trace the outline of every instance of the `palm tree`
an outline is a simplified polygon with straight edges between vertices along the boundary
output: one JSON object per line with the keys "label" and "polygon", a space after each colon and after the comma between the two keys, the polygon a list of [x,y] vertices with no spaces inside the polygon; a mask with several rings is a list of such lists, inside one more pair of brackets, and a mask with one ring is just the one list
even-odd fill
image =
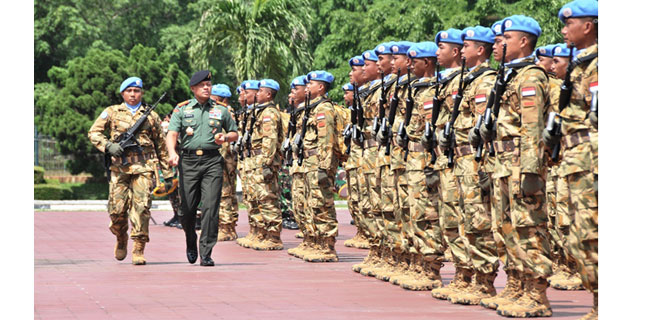
{"label": "palm tree", "polygon": [[210,5],[203,13],[197,35],[193,37],[189,52],[194,67],[207,67],[215,57],[227,55],[226,61],[231,60],[227,65],[229,73],[233,73],[238,83],[246,79],[272,78],[281,83],[282,91],[286,92],[290,77],[309,71],[307,68],[311,66],[312,58],[309,47],[308,31],[311,25],[312,9],[307,0],[218,0]]}

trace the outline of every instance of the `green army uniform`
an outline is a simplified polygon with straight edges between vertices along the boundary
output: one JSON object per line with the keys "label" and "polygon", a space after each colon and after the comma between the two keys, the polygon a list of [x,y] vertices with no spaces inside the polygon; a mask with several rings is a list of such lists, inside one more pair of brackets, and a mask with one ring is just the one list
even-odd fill
{"label": "green army uniform", "polygon": [[313,99],[309,108],[306,132],[303,138],[304,158],[302,165],[305,169],[306,209],[307,225],[308,233],[312,229],[317,242],[322,250],[305,255],[303,259],[310,262],[337,262],[338,258],[334,247],[338,233],[338,223],[334,207],[333,190],[335,173],[338,166],[338,160],[335,154],[335,150],[339,133],[335,129],[335,112],[333,104],[322,96]]}
{"label": "green army uniform", "polygon": [[280,147],[283,138],[282,133],[282,125],[280,112],[273,102],[268,102],[257,106],[255,110],[256,117],[251,134],[251,156],[253,167],[251,174],[251,186],[253,190],[250,203],[251,207],[258,208],[262,219],[261,240],[251,245],[255,250],[279,250],[283,249],[280,233],[282,229],[282,213],[279,207],[279,193],[278,174],[282,161]]}
{"label": "green army uniform", "polygon": [[226,108],[209,99],[203,106],[194,98],[176,106],[170,120],[169,131],[179,132],[181,139],[181,150],[179,167],[180,175],[180,186],[182,202],[180,218],[185,232],[188,251],[196,247],[197,236],[195,231],[196,213],[199,202],[202,204],[201,233],[199,241],[199,253],[202,259],[210,258],[213,246],[217,243],[219,211],[223,176],[224,160],[215,141],[214,135],[223,131],[234,132],[238,129],[235,122]]}
{"label": "green army uniform", "polygon": [[[439,207],[440,221],[444,239],[450,249],[455,267],[455,277],[447,287],[432,289],[432,296],[439,299],[447,299],[449,294],[470,285],[472,274],[471,262],[466,245],[467,241],[462,230],[464,226],[464,218],[459,204],[460,197],[453,168],[448,167],[448,159],[442,147],[436,146],[435,150],[437,157],[433,169],[438,175],[440,181],[438,187],[440,196]],[[436,136],[441,138],[446,123],[450,120],[455,97],[460,79],[460,67],[447,69],[444,78],[440,80],[441,84],[440,94],[441,106],[439,115],[436,124]]]}
{"label": "green army uniform", "polygon": [[[145,242],[149,242],[149,225],[151,202],[151,194],[154,188],[156,166],[160,165],[163,171],[164,178],[169,179],[174,175],[167,162],[168,156],[158,114],[152,111],[147,118],[136,135],[136,140],[143,149],[141,155],[135,150],[124,150],[122,155],[128,163],[122,165],[122,158],[113,158],[110,168],[110,174],[108,210],[111,221],[108,229],[119,239],[116,248],[116,259],[121,260],[126,256],[127,235],[129,220],[131,224],[130,238],[135,242],[133,260],[134,264],[145,264],[142,254]],[[91,143],[100,151],[107,152],[107,143],[116,141],[117,137],[128,130],[143,114],[145,108],[140,107],[133,115],[125,103],[109,106],[103,111],[90,128],[88,134]],[[108,130],[108,137],[104,135],[104,130]]]}
{"label": "green army uniform", "polygon": [[566,245],[571,256],[576,260],[583,285],[594,294],[594,307],[597,308],[598,283],[598,196],[597,188],[598,176],[598,129],[589,121],[588,116],[593,96],[598,91],[598,45],[594,44],[586,49],[575,58],[579,61],[571,73],[571,81],[574,87],[569,105],[561,112],[562,124],[562,143],[561,162],[558,172],[562,180],[566,182],[569,192],[569,205],[570,215],[573,219]]}
{"label": "green army uniform", "polygon": [[[218,237],[218,241],[231,241],[237,239],[236,226],[238,219],[238,203],[236,194],[237,172],[237,154],[231,150],[231,143],[225,143],[220,147],[220,152],[224,159],[224,169],[222,188],[222,192],[219,215],[219,228],[220,232]],[[226,108],[230,113],[232,118],[234,114],[232,107],[224,103],[216,102],[218,104]]]}
{"label": "green army uniform", "polygon": [[433,171],[428,165],[431,161],[431,155],[420,142],[420,138],[424,133],[426,123],[431,121],[433,104],[432,100],[435,93],[436,82],[431,77],[424,77],[415,81],[412,85],[414,92],[414,105],[410,122],[406,129],[409,140],[407,147],[409,152],[406,164],[406,176],[407,176],[410,213],[408,235],[417,253],[416,260],[421,261],[415,264],[420,269],[417,276],[413,279],[402,281],[401,287],[410,290],[431,290],[442,286],[442,279],[440,273],[444,255],[444,248],[439,219],[438,203],[439,199],[438,189],[431,179]]}
{"label": "green army uniform", "polygon": [[489,68],[488,62],[483,62],[465,75],[464,83],[464,98],[459,107],[460,113],[454,124],[454,134],[456,145],[454,152],[454,165],[453,170],[457,180],[464,223],[464,232],[472,269],[476,276],[471,286],[459,290],[449,295],[448,300],[453,303],[477,305],[481,299],[496,295],[494,284],[498,269],[499,263],[492,227],[491,200],[490,190],[482,190],[479,181],[480,162],[475,160],[476,149],[469,142],[469,132],[474,129],[478,116],[484,114],[488,98],[495,81],[496,72]]}

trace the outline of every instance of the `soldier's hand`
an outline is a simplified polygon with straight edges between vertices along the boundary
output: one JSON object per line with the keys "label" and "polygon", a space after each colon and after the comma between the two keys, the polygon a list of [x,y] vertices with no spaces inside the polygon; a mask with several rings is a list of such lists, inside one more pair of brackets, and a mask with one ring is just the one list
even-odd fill
{"label": "soldier's hand", "polygon": [[478,171],[479,179],[479,185],[481,189],[485,192],[489,192],[492,182],[490,176],[486,172],[482,171]]}
{"label": "soldier's hand", "polygon": [[540,176],[536,174],[528,173],[523,173],[522,176],[521,186],[522,192],[524,196],[531,196],[535,195],[542,190],[543,186],[544,186],[544,182]]}
{"label": "soldier's hand", "polygon": [[594,127],[594,128],[598,129],[598,117],[596,113],[594,112],[590,112],[589,114],[589,118],[590,122]]}
{"label": "soldier's hand", "polygon": [[173,185],[173,177],[172,177],[165,179],[164,186],[165,190],[168,191],[172,189]]}
{"label": "soldier's hand", "polygon": [[480,133],[476,133],[476,131],[473,127],[472,129],[470,129],[468,136],[469,143],[475,148],[477,148],[481,140]]}
{"label": "soldier's hand", "polygon": [[428,138],[424,133],[421,137],[420,141],[426,150],[430,150],[436,146],[437,142],[436,135],[434,131],[431,138]]}
{"label": "soldier's hand", "polygon": [[385,137],[383,131],[381,130],[380,129],[377,133],[376,138],[378,142],[383,145],[384,144],[387,142],[387,137]]}
{"label": "soldier's hand", "polygon": [[404,149],[407,149],[408,147],[408,139],[404,139],[398,134],[396,137],[396,141],[399,146]]}
{"label": "soldier's hand", "polygon": [[329,177],[326,171],[326,170],[318,168],[318,184],[321,186],[327,186],[329,183]]}
{"label": "soldier's hand", "polygon": [[217,145],[223,145],[221,144],[225,143],[225,135],[221,132],[216,134],[215,134],[214,138]]}
{"label": "soldier's hand", "polygon": [[483,141],[490,142],[494,140],[496,132],[494,130],[490,130],[484,125],[486,124],[482,124],[479,129],[479,131],[481,138]]}
{"label": "soldier's hand", "polygon": [[172,167],[176,167],[178,165],[179,159],[179,155],[175,152],[170,152],[168,162]]}
{"label": "soldier's hand", "polygon": [[299,153],[299,149],[298,144],[294,143],[292,145],[291,143],[291,148],[293,152],[293,153],[297,154]]}
{"label": "soldier's hand", "polygon": [[449,148],[449,147],[451,144],[451,137],[447,137],[443,134],[439,137],[438,143],[441,147],[442,148]]}
{"label": "soldier's hand", "polygon": [[545,145],[550,149],[551,149],[560,142],[561,136],[561,135],[554,136],[556,135],[554,135],[549,131],[545,129],[543,131],[542,139]]}
{"label": "soldier's hand", "polygon": [[266,182],[272,181],[272,180],[274,176],[273,171],[267,166],[263,166],[262,169],[262,174],[264,181],[268,181]]}
{"label": "soldier's hand", "polygon": [[107,152],[111,155],[116,157],[121,156],[124,150],[123,149],[119,144],[110,142],[107,142],[106,146],[105,147],[106,152]]}

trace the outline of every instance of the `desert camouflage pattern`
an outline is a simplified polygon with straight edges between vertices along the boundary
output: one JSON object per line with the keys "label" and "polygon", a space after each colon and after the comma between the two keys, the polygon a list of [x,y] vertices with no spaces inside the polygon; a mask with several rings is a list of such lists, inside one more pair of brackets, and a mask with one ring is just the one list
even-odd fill
{"label": "desert camouflage pattern", "polygon": [[109,187],[109,195],[108,210],[111,221],[108,227],[114,235],[118,236],[127,233],[129,220],[131,223],[130,239],[149,242],[149,225],[151,202],[151,193],[154,187],[154,181],[155,177],[153,172],[145,172],[138,174],[125,174],[112,172]]}
{"label": "desert camouflage pattern", "polygon": [[[238,220],[238,202],[236,194],[236,190],[238,163],[237,164],[238,157],[237,153],[231,152],[230,143],[225,143],[218,149],[224,159],[224,167],[222,183],[222,193],[220,203],[219,220],[219,224],[236,224]],[[222,102],[216,101],[216,103],[227,108],[233,118],[235,117],[234,109],[229,105]],[[223,130],[224,134],[228,132]]]}

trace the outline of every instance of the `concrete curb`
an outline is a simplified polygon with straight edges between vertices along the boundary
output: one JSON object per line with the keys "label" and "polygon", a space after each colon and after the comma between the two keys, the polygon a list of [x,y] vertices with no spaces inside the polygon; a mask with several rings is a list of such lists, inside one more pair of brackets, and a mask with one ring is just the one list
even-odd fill
{"label": "concrete curb", "polygon": [[[107,200],[34,200],[34,210],[51,211],[107,211]],[[171,211],[172,209],[170,202],[166,200],[154,200],[152,203],[151,210],[167,211]],[[344,201],[335,201],[335,206],[347,206],[347,201],[343,200]]]}

